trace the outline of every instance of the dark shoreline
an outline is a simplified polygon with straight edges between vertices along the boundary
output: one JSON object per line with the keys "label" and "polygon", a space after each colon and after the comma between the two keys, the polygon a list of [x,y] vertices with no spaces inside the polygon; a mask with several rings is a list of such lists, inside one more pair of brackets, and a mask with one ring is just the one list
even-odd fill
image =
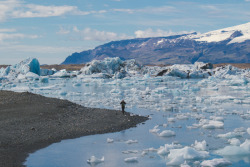
{"label": "dark shoreline", "polygon": [[124,115],[119,111],[105,109],[89,108],[84,107],[68,101],[54,98],[50,98],[26,92],[24,93],[19,93],[8,91],[0,91],[0,167],[22,167],[28,155],[53,143],[59,142],[64,139],[70,139],[88,135],[108,133],[109,132],[116,132],[133,127],[147,120],[149,118],[136,115],[131,117],[128,113]]}

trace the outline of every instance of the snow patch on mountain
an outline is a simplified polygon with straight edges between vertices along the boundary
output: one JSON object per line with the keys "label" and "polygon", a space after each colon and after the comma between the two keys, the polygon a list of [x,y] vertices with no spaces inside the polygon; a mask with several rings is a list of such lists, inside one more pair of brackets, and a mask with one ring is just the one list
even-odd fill
{"label": "snow patch on mountain", "polygon": [[220,42],[228,39],[232,39],[231,40],[228,44],[235,43],[240,43],[250,39],[250,22],[248,23],[239,25],[227,28],[217,30],[209,32],[202,34],[188,36],[188,37],[197,41],[211,42]]}

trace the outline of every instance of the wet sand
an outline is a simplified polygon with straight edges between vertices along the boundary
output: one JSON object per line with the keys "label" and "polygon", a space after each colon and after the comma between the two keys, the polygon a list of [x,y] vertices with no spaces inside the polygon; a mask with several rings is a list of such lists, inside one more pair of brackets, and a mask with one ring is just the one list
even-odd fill
{"label": "wet sand", "polygon": [[53,143],[59,142],[64,139],[70,139],[88,135],[108,133],[109,132],[115,132],[134,127],[138,124],[147,120],[147,117],[137,116],[130,116],[128,112],[124,115],[119,111],[105,109],[89,108],[84,107],[68,101],[54,98],[50,98],[26,92],[24,93],[19,93],[8,91],[0,91],[0,167],[19,167],[24,166],[23,164],[29,153],[32,153]]}

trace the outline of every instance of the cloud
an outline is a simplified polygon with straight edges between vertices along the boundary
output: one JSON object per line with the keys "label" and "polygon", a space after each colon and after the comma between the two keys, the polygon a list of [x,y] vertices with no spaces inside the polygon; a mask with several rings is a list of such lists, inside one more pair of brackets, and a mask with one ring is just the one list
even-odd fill
{"label": "cloud", "polygon": [[77,7],[73,6],[45,6],[39,5],[30,4],[22,6],[22,8],[18,10],[12,12],[12,17],[15,18],[24,18],[41,17],[45,17],[60,16],[70,12],[76,11],[77,9]]}
{"label": "cloud", "polygon": [[66,29],[65,29],[62,27],[60,27],[59,31],[55,33],[58,34],[63,35],[71,33],[70,32],[70,31]]}
{"label": "cloud", "polygon": [[250,0],[245,0],[246,2],[250,2]]}
{"label": "cloud", "polygon": [[29,35],[18,33],[8,34],[4,33],[0,33],[0,42],[2,42],[6,40],[13,40],[18,39],[27,38],[34,39],[39,37],[36,35]]}
{"label": "cloud", "polygon": [[182,34],[192,33],[194,31],[190,32],[187,31],[175,32],[170,31],[172,30],[166,31],[159,29],[158,28],[155,32],[153,29],[149,28],[150,29],[142,30],[138,30],[134,32],[134,33],[136,37],[136,38],[140,38],[155,37],[159,37],[168,36]]}
{"label": "cloud", "polygon": [[171,6],[164,6],[160,7],[148,7],[141,9],[123,9],[125,8],[117,9],[113,9],[114,12],[123,12],[131,14],[134,13],[145,13],[156,14],[169,13],[178,12],[178,11],[175,7]]}
{"label": "cloud", "polygon": [[40,37],[37,35],[30,35],[19,33],[16,32],[16,29],[0,29],[0,43],[2,44],[4,41],[9,40],[14,40],[26,38],[34,39]]}
{"label": "cloud", "polygon": [[56,33],[62,35],[69,34],[69,38],[75,40],[79,40],[94,41],[103,42],[115,40],[118,40],[132,38],[134,37],[128,36],[125,34],[118,34],[114,32],[104,31],[100,31],[95,29],[87,28],[81,30],[77,28],[79,27],[74,26],[72,29],[73,30],[67,30],[62,28]]}
{"label": "cloud", "polygon": [[16,29],[0,29],[0,33],[12,32],[16,32]]}
{"label": "cloud", "polygon": [[13,11],[18,5],[19,7],[19,3],[20,4],[18,0],[4,0],[6,1],[1,1],[0,6],[0,22],[3,21],[5,21],[8,16],[9,18],[9,12]]}
{"label": "cloud", "polygon": [[33,4],[29,4],[23,1],[15,0],[5,0],[0,2],[0,22],[5,20],[9,18],[26,18],[47,17],[53,17],[67,15],[65,14],[72,15],[81,15],[100,14],[108,12],[106,10],[92,11],[82,11],[76,6],[70,6],[66,5],[62,6],[53,6],[55,5],[49,6]]}

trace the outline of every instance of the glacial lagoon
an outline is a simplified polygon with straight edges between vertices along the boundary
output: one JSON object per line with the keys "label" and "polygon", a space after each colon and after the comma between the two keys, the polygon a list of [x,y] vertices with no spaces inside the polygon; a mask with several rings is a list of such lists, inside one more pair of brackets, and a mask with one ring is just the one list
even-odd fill
{"label": "glacial lagoon", "polygon": [[[169,153],[161,155],[157,153],[160,147],[166,144],[173,144],[179,147],[175,149],[181,149],[187,146],[193,149],[195,141],[201,142],[205,139],[206,143],[205,151],[210,154],[204,158],[196,157],[184,160],[191,166],[199,166],[202,161],[209,159],[221,158],[228,159],[232,164],[232,166],[248,166],[250,163],[249,154],[241,155],[220,155],[216,151],[230,145],[229,139],[236,138],[242,143],[249,139],[250,115],[250,85],[241,80],[221,79],[214,78],[206,79],[182,79],[170,76],[156,77],[145,76],[140,78],[136,77],[121,79],[117,79],[69,78],[65,79],[59,78],[50,78],[48,83],[43,83],[39,81],[25,82],[5,85],[5,89],[17,91],[28,91],[50,97],[55,97],[69,100],[88,107],[95,107],[116,109],[120,109],[119,101],[124,98],[127,103],[126,111],[135,114],[149,116],[150,120],[133,128],[121,132],[89,136],[68,140],[53,144],[30,155],[25,163],[28,167],[69,166],[73,167],[84,166],[164,166],[174,159],[168,158]],[[87,161],[93,155],[100,158],[104,156],[105,158],[104,162],[97,164],[88,164]],[[175,133],[174,135],[159,136],[159,134],[164,130],[169,130]],[[134,162],[125,162],[124,159],[136,156],[137,160]],[[156,132],[150,132],[153,128],[160,129]],[[231,151],[235,151],[239,146],[234,146]],[[106,141],[108,138],[114,141],[110,143]],[[218,137],[222,134],[229,134],[224,137]],[[216,125],[221,122],[224,125]],[[181,160],[179,163],[184,164]]]}

